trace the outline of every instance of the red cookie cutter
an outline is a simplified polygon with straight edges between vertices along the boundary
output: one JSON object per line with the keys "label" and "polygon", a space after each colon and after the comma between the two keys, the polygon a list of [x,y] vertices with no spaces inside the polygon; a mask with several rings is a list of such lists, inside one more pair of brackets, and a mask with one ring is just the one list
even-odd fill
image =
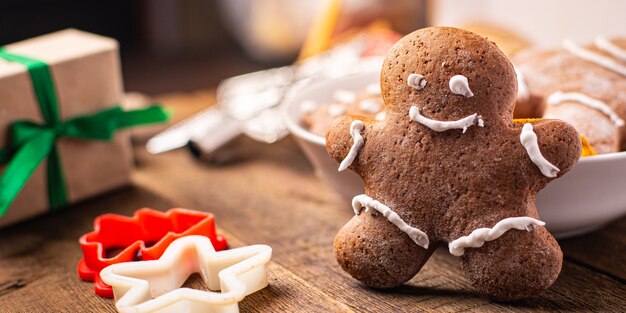
{"label": "red cookie cutter", "polygon": [[176,208],[163,213],[155,210],[145,208],[136,211],[133,217],[122,216],[115,214],[105,214],[98,217],[94,220],[94,231],[81,236],[79,240],[83,253],[83,257],[79,262],[77,267],[79,276],[83,281],[94,281],[94,288],[97,295],[107,298],[113,298],[112,288],[101,280],[99,274],[102,269],[112,264],[142,260],[156,260],[160,257],[172,241],[184,236],[193,235],[200,235],[208,237],[211,241],[216,251],[227,249],[227,243],[224,237],[216,233],[213,214],[209,213]]}

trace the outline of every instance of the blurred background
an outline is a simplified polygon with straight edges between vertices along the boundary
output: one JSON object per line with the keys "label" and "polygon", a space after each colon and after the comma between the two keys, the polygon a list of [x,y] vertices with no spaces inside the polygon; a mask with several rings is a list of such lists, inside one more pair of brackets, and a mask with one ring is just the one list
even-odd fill
{"label": "blurred background", "polygon": [[[329,0],[309,1],[267,0],[224,0],[218,1],[190,0],[120,0],[98,1],[63,0],[2,0],[0,4],[0,45],[71,27],[115,38],[120,41],[126,89],[151,94],[178,91],[186,91],[215,86],[219,81],[227,77],[255,70],[292,63],[296,58],[309,29],[315,18],[328,4]],[[356,1],[346,0],[335,33],[341,33],[376,20],[383,20],[389,23],[393,30],[402,34],[427,25],[457,25],[490,34],[492,38],[510,39],[508,50],[514,51],[531,43],[541,45],[556,45],[565,37],[586,41],[598,34],[613,35],[623,29],[623,14],[626,10],[626,2],[603,0],[591,2],[583,0],[545,2],[540,0],[520,1],[474,0],[467,1],[441,0],[422,1],[416,0],[364,0]]]}

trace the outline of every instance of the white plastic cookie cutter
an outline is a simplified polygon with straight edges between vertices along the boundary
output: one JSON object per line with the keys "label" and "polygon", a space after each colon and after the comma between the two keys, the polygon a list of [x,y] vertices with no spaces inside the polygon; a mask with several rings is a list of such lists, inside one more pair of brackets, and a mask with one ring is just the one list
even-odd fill
{"label": "white plastic cookie cutter", "polygon": [[[238,302],[248,295],[268,286],[265,265],[270,261],[272,250],[268,245],[255,245],[216,252],[208,238],[200,236],[188,236],[174,240],[159,260],[122,263],[111,265],[100,271],[102,280],[113,287],[117,311],[122,312],[142,313],[147,312],[171,313],[178,312],[239,312]],[[210,290],[215,291],[206,291],[181,287],[192,273],[199,273]]]}

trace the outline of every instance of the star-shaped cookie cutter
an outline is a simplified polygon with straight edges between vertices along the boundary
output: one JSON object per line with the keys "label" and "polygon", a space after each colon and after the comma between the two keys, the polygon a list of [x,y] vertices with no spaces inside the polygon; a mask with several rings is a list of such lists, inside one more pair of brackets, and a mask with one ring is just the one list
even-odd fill
{"label": "star-shaped cookie cutter", "polygon": [[[210,240],[201,236],[187,236],[173,242],[159,260],[122,263],[109,266],[101,271],[102,280],[113,287],[117,311],[122,312],[144,313],[151,312],[167,313],[188,312],[239,312],[238,303],[246,296],[268,286],[265,265],[270,261],[272,250],[268,245],[255,245],[216,252]],[[190,275],[195,273],[200,274],[210,291],[186,288],[181,288]]]}
{"label": "star-shaped cookie cutter", "polygon": [[[77,268],[79,276],[83,281],[94,281],[94,290],[97,295],[108,298],[113,298],[113,290],[100,279],[99,272],[104,268],[113,264],[141,260],[154,260],[159,258],[173,241],[184,236],[195,235],[201,235],[210,238],[216,251],[227,249],[227,243],[224,237],[216,233],[213,213],[195,211],[177,208],[164,213],[154,210],[145,208],[136,211],[133,217],[122,216],[115,214],[105,214],[98,217],[94,220],[94,231],[81,236],[79,240],[83,253],[83,257],[79,262]],[[111,257],[107,257],[107,251],[122,250]]]}

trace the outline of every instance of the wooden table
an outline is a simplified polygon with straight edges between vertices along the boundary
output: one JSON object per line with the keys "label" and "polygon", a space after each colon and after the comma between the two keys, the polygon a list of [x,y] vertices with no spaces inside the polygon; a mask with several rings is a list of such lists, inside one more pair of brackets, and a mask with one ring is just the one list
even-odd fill
{"label": "wooden table", "polygon": [[[93,218],[108,211],[130,216],[137,208],[148,207],[163,210],[174,207],[183,207],[214,212],[220,232],[227,236],[231,247],[260,243],[273,246],[273,257],[268,267],[269,287],[247,297],[240,305],[242,312],[346,312],[357,311],[380,312],[419,311],[448,312],[472,311],[491,312],[514,311],[583,311],[626,312],[626,217],[592,234],[560,242],[565,254],[562,273],[554,285],[539,296],[508,304],[495,303],[475,293],[461,271],[459,261],[444,250],[437,251],[417,276],[404,286],[390,290],[380,291],[363,287],[340,269],[332,253],[332,241],[337,231],[352,215],[352,209],[315,176],[312,168],[291,137],[273,145],[265,145],[243,140],[247,151],[246,158],[235,163],[216,167],[198,161],[185,149],[154,156],[145,152],[142,141],[136,144],[136,170],[133,175],[133,186],[74,205],[61,212],[47,215],[4,229],[0,230],[0,312],[115,312],[113,301],[94,296],[92,284],[80,280],[76,273],[76,264],[82,255],[77,240],[81,234],[91,231]],[[190,112],[212,101],[212,93],[181,94],[164,97],[165,104]],[[193,275],[185,285],[204,289],[202,281]]]}

